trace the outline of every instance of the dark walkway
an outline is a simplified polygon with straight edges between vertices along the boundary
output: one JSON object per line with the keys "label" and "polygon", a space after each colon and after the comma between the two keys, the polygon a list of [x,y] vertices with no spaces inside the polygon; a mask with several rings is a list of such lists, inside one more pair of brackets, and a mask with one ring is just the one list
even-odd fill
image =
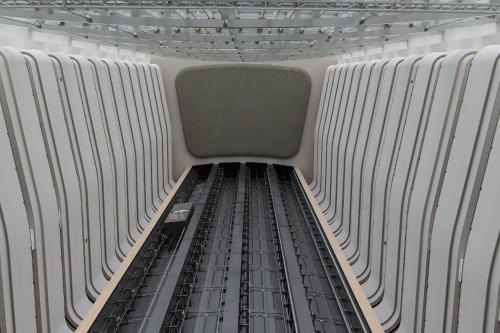
{"label": "dark walkway", "polygon": [[164,214],[163,222],[176,204],[192,202],[194,209],[183,228],[171,228],[168,223],[159,222],[92,327],[93,332],[310,332],[363,332],[368,330],[348,287],[344,283],[336,262],[292,168],[259,164],[223,164],[198,166],[193,168]]}

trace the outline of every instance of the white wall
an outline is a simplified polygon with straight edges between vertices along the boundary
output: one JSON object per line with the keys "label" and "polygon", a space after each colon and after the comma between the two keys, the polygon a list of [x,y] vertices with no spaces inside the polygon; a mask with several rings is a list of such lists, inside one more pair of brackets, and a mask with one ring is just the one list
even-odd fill
{"label": "white wall", "polygon": [[94,57],[108,58],[149,63],[150,59],[149,55],[144,53],[118,47],[108,43],[93,41],[79,37],[73,37],[60,33],[55,33],[34,28],[34,29],[23,26],[0,23],[0,46],[8,46],[20,49],[26,49],[39,50],[51,53],[61,53]]}
{"label": "white wall", "polygon": [[167,97],[167,102],[169,110],[172,127],[173,143],[173,166],[174,178],[178,177],[185,168],[194,164],[230,161],[241,161],[270,162],[296,166],[300,167],[308,181],[312,179],[314,130],[323,81],[324,74],[327,66],[337,63],[335,57],[329,57],[305,60],[284,61],[272,62],[263,62],[257,64],[268,65],[283,66],[299,68],[306,71],[311,76],[311,91],[301,144],[299,151],[293,158],[287,159],[276,159],[249,157],[231,157],[214,159],[198,158],[190,154],[186,147],[182,125],[179,110],[175,85],[175,78],[180,71],[188,67],[195,66],[219,64],[223,62],[202,61],[198,61],[169,57],[152,57],[151,61],[159,65],[163,75]]}
{"label": "white wall", "polygon": [[465,49],[478,50],[484,46],[500,44],[500,23],[486,23],[445,29],[441,31],[435,31],[408,38],[400,38],[397,40],[392,40],[373,47],[360,48],[339,56],[339,63],[347,63],[412,55],[424,55],[431,52],[450,52],[456,50]]}

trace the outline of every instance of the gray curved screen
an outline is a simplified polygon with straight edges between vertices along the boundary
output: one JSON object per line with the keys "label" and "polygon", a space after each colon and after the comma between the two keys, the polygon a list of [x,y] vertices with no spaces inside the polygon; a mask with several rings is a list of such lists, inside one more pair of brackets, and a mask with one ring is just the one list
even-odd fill
{"label": "gray curved screen", "polygon": [[299,70],[283,67],[247,65],[216,65],[190,68],[180,73],[175,80],[181,116],[187,148],[194,155],[198,157],[233,156],[239,155],[272,157],[277,158],[288,158],[296,154],[300,145],[311,85],[308,74]]}

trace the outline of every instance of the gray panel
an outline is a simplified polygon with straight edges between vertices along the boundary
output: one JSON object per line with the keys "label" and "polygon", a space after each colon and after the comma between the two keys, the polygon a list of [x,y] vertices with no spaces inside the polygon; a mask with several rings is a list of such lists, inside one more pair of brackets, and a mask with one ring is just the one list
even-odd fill
{"label": "gray panel", "polygon": [[334,142],[337,152],[336,156],[333,156],[333,162],[336,163],[336,174],[332,174],[332,179],[335,179],[335,185],[332,189],[332,193],[335,192],[335,193],[330,200],[331,209],[330,210],[330,214],[326,213],[326,217],[330,222],[333,230],[337,230],[338,233],[343,230],[344,225],[344,221],[342,218],[343,207],[345,178],[345,170],[344,166],[347,141],[351,127],[354,110],[358,97],[361,76],[365,68],[365,64],[358,64],[354,72],[349,91],[349,95],[342,123],[339,124],[341,130],[338,139],[338,143]]}
{"label": "gray panel", "polygon": [[160,119],[164,118],[167,134],[167,143],[165,147],[167,151],[167,163],[166,161],[167,169],[166,180],[165,184],[168,184],[171,189],[174,185],[174,182],[172,178],[173,173],[172,160],[172,131],[170,119],[169,114],[167,107],[166,92],[162,76],[160,69],[158,65],[152,65],[153,71],[155,73],[158,86],[161,103],[160,113],[161,113]]}
{"label": "gray panel", "polygon": [[447,151],[454,133],[454,124],[459,112],[467,77],[469,65],[474,53],[467,51],[459,51],[446,56],[442,64],[429,118],[426,132],[423,140],[418,169],[416,171],[414,186],[409,203],[407,218],[406,241],[404,253],[405,264],[402,283],[404,287],[402,292],[401,319],[400,329],[404,331],[422,331],[424,322],[422,316],[424,309],[424,302],[428,261],[429,239],[430,229],[436,203],[441,189],[440,185],[447,159]]}
{"label": "gray panel", "polygon": [[299,149],[311,85],[309,76],[304,72],[288,68],[265,66],[206,66],[186,70],[180,73],[176,80],[177,93],[187,147],[191,153],[199,157],[246,155],[284,158],[294,156]]}
{"label": "gray panel", "polygon": [[150,204],[155,200],[153,192],[153,160],[156,160],[154,154],[156,153],[152,151],[153,139],[153,133],[150,132],[146,116],[146,111],[143,99],[143,93],[141,89],[140,78],[135,64],[127,62],[126,64],[129,74],[129,78],[132,89],[132,95],[134,99],[134,104],[135,109],[130,110],[133,114],[134,112],[137,119],[133,119],[139,123],[140,137],[143,145],[144,177],[145,207],[148,220],[154,216],[155,210],[153,205]]}
{"label": "gray panel", "polygon": [[344,250],[350,244],[351,238],[351,230],[355,229],[355,234],[357,234],[357,224],[352,223],[350,210],[352,197],[353,171],[354,155],[357,144],[357,140],[360,135],[361,122],[365,109],[365,104],[368,93],[368,86],[372,76],[373,68],[376,62],[374,61],[366,64],[363,68],[362,74],[359,85],[357,95],[355,99],[356,103],[353,110],[352,119],[349,131],[345,137],[344,152],[345,157],[340,160],[342,160],[344,173],[340,177],[344,184],[344,190],[340,193],[338,202],[339,206],[337,210],[338,213],[337,218],[342,220],[342,230],[338,237],[338,241]]}
{"label": "gray panel", "polygon": [[341,135],[344,129],[343,125],[346,118],[348,103],[352,98],[352,87],[357,85],[359,78],[361,64],[354,64],[348,66],[344,81],[338,89],[336,102],[334,106],[332,120],[330,126],[326,143],[327,150],[326,159],[326,176],[325,196],[323,202],[319,201],[320,205],[326,217],[327,221],[333,221],[336,212],[335,208],[337,185],[338,162],[339,144]]}
{"label": "gray panel", "polygon": [[[88,246],[85,251],[85,274],[75,271],[71,273],[75,280],[85,276],[85,290],[91,299],[96,299],[101,289],[105,286],[107,277],[111,274],[105,271],[103,264],[103,250],[101,246],[102,229],[100,223],[96,228],[96,221],[101,221],[101,216],[99,200],[99,186],[97,172],[92,151],[92,147],[84,113],[82,97],[79,91],[75,67],[72,60],[66,55],[52,55],[54,64],[58,77],[60,96],[62,101],[73,154],[79,179],[82,213],[84,217],[83,230]],[[75,256],[80,252],[75,249],[67,248],[68,254]],[[76,261],[71,269],[75,270],[84,268]],[[73,187],[68,192],[75,191]],[[74,235],[71,231],[68,235]]]}
{"label": "gray panel", "polygon": [[384,289],[383,300],[374,307],[384,329],[391,331],[399,324],[401,312],[401,303],[403,260],[405,240],[404,232],[407,225],[409,194],[414,184],[415,169],[417,168],[420,157],[422,138],[425,133],[430,106],[432,101],[443,54],[431,54],[424,57],[419,64],[407,114],[403,124],[401,142],[394,168],[394,174],[388,189],[388,204],[384,207],[385,213],[383,231],[382,264],[382,279],[381,283]]}
{"label": "gray panel", "polygon": [[125,99],[125,105],[126,109],[123,111],[129,124],[133,142],[135,155],[134,162],[134,168],[136,175],[136,193],[138,197],[137,202],[137,217],[138,221],[137,228],[140,233],[143,230],[147,224],[148,220],[146,209],[147,205],[150,205],[151,201],[147,201],[149,197],[145,188],[146,186],[146,165],[145,150],[146,148],[141,126],[140,126],[134,90],[135,84],[133,86],[128,64],[122,62],[116,62],[119,68],[120,78],[122,81],[123,92]]}
{"label": "gray panel", "polygon": [[[87,296],[85,288],[85,252],[88,252],[88,244],[83,245],[85,236],[83,226],[85,217],[82,213],[84,200],[81,199],[76,166],[73,156],[56,75],[51,59],[42,52],[32,51],[25,54],[30,73],[33,92],[44,137],[45,149],[49,158],[50,171],[54,185],[59,210],[61,234],[58,227],[50,233],[43,234],[46,243],[61,248],[57,251],[63,262],[58,260],[49,270],[56,272],[61,275],[63,281],[53,280],[49,283],[55,290],[51,292],[50,300],[64,306],[67,319],[71,324],[77,326],[90,306],[90,302]],[[57,325],[64,324],[64,311],[57,320],[52,321],[57,324],[52,326],[47,330],[52,331],[58,330]],[[64,291],[64,298],[59,295],[60,291]],[[47,225],[51,224],[45,220],[42,224]],[[64,284],[64,290],[60,288]]]}
{"label": "gray panel", "polygon": [[461,288],[458,332],[462,333],[471,332],[498,332],[500,325],[499,315],[500,259],[500,224],[498,220],[499,212],[498,198],[500,198],[500,135],[496,133],[482,184],[482,189],[479,197],[472,227],[465,252],[465,258],[463,264],[463,275]]}
{"label": "gray panel", "polygon": [[141,64],[143,73],[145,78],[145,86],[147,90],[147,95],[150,102],[151,114],[153,126],[155,133],[156,140],[157,144],[157,186],[155,186],[157,193],[158,198],[162,201],[166,194],[163,187],[164,173],[164,162],[163,151],[164,141],[162,123],[159,118],[158,107],[155,88],[151,74],[150,66],[145,64]]}
{"label": "gray panel", "polygon": [[[1,49],[2,61],[1,65],[3,92],[5,99],[2,110],[6,125],[10,133],[11,144],[23,192],[23,199],[31,226],[33,257],[36,261],[34,285],[35,289],[34,298],[38,302],[37,321],[38,329],[45,332],[52,331],[68,331],[68,327],[64,321],[64,300],[62,290],[63,285],[59,227],[60,219],[58,206],[45,145],[47,139],[42,130],[25,59],[19,51],[11,49]],[[9,260],[16,260],[14,255]],[[7,223],[16,223],[11,220]]]}
{"label": "gray panel", "polygon": [[327,110],[328,114],[323,135],[324,145],[324,151],[321,162],[324,174],[319,192],[317,198],[320,208],[324,209],[321,205],[325,203],[326,193],[331,191],[330,180],[330,163],[329,163],[331,151],[331,142],[332,140],[336,122],[338,115],[338,110],[340,102],[342,98],[342,94],[346,79],[347,71],[351,68],[347,65],[343,65],[337,71],[338,75],[332,90],[333,96],[330,97],[329,105]]}
{"label": "gray panel", "polygon": [[114,202],[116,215],[114,230],[115,244],[115,250],[117,257],[121,260],[125,257],[131,247],[127,240],[128,218],[127,203],[126,174],[124,148],[124,144],[119,131],[115,102],[113,98],[108,68],[100,59],[90,58],[89,60],[93,65],[93,71],[95,83],[96,96],[100,106],[100,118],[107,141],[110,160],[110,165],[113,169]]}
{"label": "gray panel", "polygon": [[[367,152],[367,146],[372,127],[372,121],[374,118],[376,105],[380,88],[381,88],[383,71],[389,60],[379,61],[374,65],[367,90],[366,99],[363,106],[364,111],[361,121],[358,138],[357,138],[352,169],[352,196],[350,206],[350,222],[352,230],[352,235],[353,241],[344,250],[346,256],[352,265],[358,260],[360,254],[361,230],[362,221],[360,215],[362,191],[362,178]],[[350,199],[346,198],[346,201]]]}
{"label": "gray panel", "polygon": [[124,157],[123,162],[126,174],[125,180],[126,192],[126,208],[123,209],[127,211],[127,228],[126,237],[128,242],[132,245],[139,235],[138,222],[143,217],[139,215],[138,208],[139,204],[138,201],[139,195],[137,191],[136,168],[137,161],[136,156],[135,145],[127,109],[127,102],[124,93],[123,85],[118,65],[116,62],[109,60],[101,60],[107,65],[110,81],[110,92],[115,104],[114,110],[117,118],[117,125],[119,136],[122,142]]}
{"label": "gray panel", "polygon": [[158,189],[158,164],[159,160],[158,155],[159,150],[158,148],[159,134],[156,128],[158,124],[154,121],[150,96],[150,88],[148,87],[143,64],[134,64],[134,66],[138,76],[138,85],[144,109],[145,123],[149,135],[151,147],[151,193],[153,201],[153,210],[155,211],[159,208],[161,201]]}
{"label": "gray panel", "polygon": [[[26,208],[23,203],[23,195],[17,172],[13,154],[4,118],[4,108],[6,104],[5,94],[2,90],[0,125],[0,152],[2,159],[0,167],[0,215],[0,332],[11,332],[15,331],[31,333],[36,331],[36,321],[35,292],[33,282],[34,274],[32,264],[32,259],[30,235],[30,223],[28,219]],[[11,257],[15,252],[15,258]],[[6,73],[2,71],[2,76]]]}
{"label": "gray panel", "polygon": [[97,93],[96,79],[92,64],[87,58],[76,56],[73,59],[75,65],[79,87],[79,92],[82,97],[87,127],[91,141],[99,182],[99,192],[101,219],[101,229],[103,233],[101,236],[101,241],[103,245],[104,257],[104,264],[108,273],[110,278],[119,265],[119,259],[117,256],[117,246],[116,231],[118,220],[116,208],[116,194],[114,190],[115,177],[114,164],[111,155],[111,146],[102,119],[102,112]]}
{"label": "gray panel", "polygon": [[343,82],[347,68],[346,66],[338,66],[332,75],[330,90],[328,91],[327,100],[325,100],[325,118],[323,128],[320,128],[320,138],[319,143],[321,146],[321,153],[319,157],[319,168],[321,175],[317,193],[315,194],[317,199],[324,198],[325,192],[327,190],[326,185],[326,170],[327,166],[326,162],[327,144],[327,140],[333,113],[332,111],[336,98],[338,101],[337,92],[340,87],[342,87]]}
{"label": "gray panel", "polygon": [[374,177],[381,144],[383,137],[382,133],[385,127],[387,111],[393,98],[397,71],[403,58],[395,58],[390,61],[384,66],[381,78],[381,84],[377,93],[377,97],[374,108],[371,128],[365,152],[365,159],[362,171],[361,179],[362,185],[361,191],[360,216],[360,250],[359,258],[353,266],[353,270],[357,275],[361,282],[365,282],[371,271],[371,240],[373,236],[371,226],[372,222],[371,218],[372,204],[372,200],[374,200]]}
{"label": "gray panel", "polygon": [[379,152],[376,161],[373,183],[372,207],[370,217],[371,238],[369,259],[370,265],[370,274],[368,278],[363,284],[363,288],[370,302],[375,305],[383,296],[384,290],[383,279],[385,272],[385,266],[384,251],[385,247],[384,238],[389,200],[390,187],[394,174],[395,165],[401,142],[403,128],[407,115],[414,84],[417,66],[421,57],[412,56],[405,59],[401,64],[395,79],[393,94],[385,115],[385,121],[381,139],[378,148]]}
{"label": "gray panel", "polygon": [[339,96],[325,115],[319,112],[315,136],[315,180],[312,184],[317,198],[328,217],[333,217],[332,228],[386,331],[473,332],[496,332],[500,326],[498,318],[500,265],[498,255],[500,229],[495,217],[498,192],[496,132],[500,110],[500,99],[498,92],[500,81],[498,62],[500,51],[499,47],[488,47],[478,53],[463,51],[448,55],[440,54],[378,62],[372,69],[373,80],[357,75],[354,64],[337,66],[331,71],[344,72],[335,88],[325,78],[322,104],[331,94]]}
{"label": "gray panel", "polygon": [[319,191],[322,177],[324,173],[320,171],[321,169],[320,157],[323,152],[323,140],[322,135],[325,124],[325,118],[327,113],[326,109],[328,105],[334,74],[337,70],[337,66],[329,66],[326,71],[322,88],[316,123],[314,133],[314,153],[313,157],[314,169],[313,180],[310,186],[313,194],[316,195]]}
{"label": "gray panel", "polygon": [[[129,64],[133,75],[125,64],[63,55],[48,55],[39,51],[20,52],[9,48],[0,48],[1,97],[0,137],[1,162],[0,215],[0,326],[1,332],[68,332],[78,325],[130,248],[147,222],[145,218],[146,211],[154,212],[153,205],[163,199],[171,189],[171,154],[169,150],[168,115],[163,113],[166,100],[162,97],[157,66]],[[145,138],[156,140],[153,150],[150,142],[143,144]],[[150,182],[145,186],[146,176]]]}
{"label": "gray panel", "polygon": [[494,133],[497,125],[500,99],[497,93],[500,81],[500,68],[497,63],[500,56],[500,47],[488,47],[478,52],[473,61],[451,151],[438,207],[433,225],[430,255],[425,329],[431,331],[443,331],[450,332],[456,330],[458,310],[460,260],[463,256],[462,249],[467,238],[476,204]]}
{"label": "gray panel", "polygon": [[164,113],[162,109],[162,103],[155,69],[153,66],[147,65],[144,69],[150,91],[149,92],[153,107],[153,114],[154,120],[157,126],[157,129],[160,134],[159,138],[158,157],[159,167],[158,165],[159,177],[159,196],[163,199],[170,190],[170,186],[168,182],[168,152],[167,154],[168,146],[168,140],[167,131]]}

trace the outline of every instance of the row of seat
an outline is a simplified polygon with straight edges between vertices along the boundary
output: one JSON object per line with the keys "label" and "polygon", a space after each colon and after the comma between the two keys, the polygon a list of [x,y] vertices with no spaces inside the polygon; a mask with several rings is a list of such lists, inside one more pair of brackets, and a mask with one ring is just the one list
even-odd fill
{"label": "row of seat", "polygon": [[500,206],[496,201],[500,196],[500,134],[496,135],[500,105],[500,47],[492,46],[477,51],[458,51],[447,54],[441,53],[331,66],[326,72],[315,131],[314,148],[314,177],[311,188],[319,203],[377,315],[386,331],[413,332],[492,332],[500,330],[500,255],[499,251],[500,231]]}
{"label": "row of seat", "polygon": [[159,68],[153,65],[30,51],[21,51],[0,47],[0,332],[68,332],[77,327],[172,187],[171,129],[166,106],[165,92]]}

